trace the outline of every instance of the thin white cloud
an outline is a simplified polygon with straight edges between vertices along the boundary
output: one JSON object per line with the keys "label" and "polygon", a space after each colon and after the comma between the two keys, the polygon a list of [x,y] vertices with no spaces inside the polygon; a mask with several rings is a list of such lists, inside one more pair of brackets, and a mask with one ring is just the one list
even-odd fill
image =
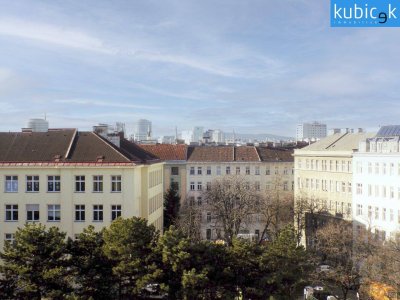
{"label": "thin white cloud", "polygon": [[89,106],[106,107],[119,108],[142,109],[146,109],[155,110],[160,109],[160,107],[154,106],[138,105],[134,104],[122,103],[118,103],[114,101],[110,100],[110,102],[94,100],[78,99],[64,99],[60,100],[56,100],[53,102],[57,103],[68,104],[82,105]]}

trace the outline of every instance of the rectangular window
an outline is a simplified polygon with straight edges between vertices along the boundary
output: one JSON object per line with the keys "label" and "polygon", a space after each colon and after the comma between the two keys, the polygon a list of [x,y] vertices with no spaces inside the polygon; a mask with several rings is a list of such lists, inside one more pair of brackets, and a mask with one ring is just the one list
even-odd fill
{"label": "rectangular window", "polygon": [[386,221],[386,210],[387,212],[386,208],[383,208],[382,211],[382,220],[385,221]]}
{"label": "rectangular window", "polygon": [[285,181],[283,187],[285,188],[283,188],[286,192],[288,189],[288,183],[289,182]]}
{"label": "rectangular window", "polygon": [[5,205],[5,220],[8,221],[18,221],[18,205]]}
{"label": "rectangular window", "polygon": [[368,184],[368,196],[371,196],[372,194],[372,185],[370,184]]}
{"label": "rectangular window", "polygon": [[195,175],[195,167],[190,167],[190,175]]}
{"label": "rectangular window", "polygon": [[5,176],[5,191],[8,192],[18,192],[18,176]]}
{"label": "rectangular window", "polygon": [[298,159],[298,169],[301,169],[302,165],[301,159]]}
{"label": "rectangular window", "polygon": [[113,175],[115,176],[111,176],[111,192],[121,192],[122,188],[122,184],[121,175]]}
{"label": "rectangular window", "polygon": [[179,168],[177,167],[171,167],[171,175],[172,175],[174,176],[179,175]]}
{"label": "rectangular window", "polygon": [[288,171],[287,167],[285,167],[283,173],[284,175],[288,175]]}
{"label": "rectangular window", "polygon": [[217,175],[221,175],[221,166],[217,166],[217,167],[216,171]]}
{"label": "rectangular window", "polygon": [[197,190],[201,191],[202,189],[202,182],[198,182],[197,186]]}
{"label": "rectangular window", "polygon": [[255,189],[256,191],[260,191],[260,183],[261,182],[257,181],[255,183]]}
{"label": "rectangular window", "polygon": [[4,241],[7,243],[14,244],[15,240],[15,234],[11,233],[5,233],[5,234],[4,238],[5,237]]}
{"label": "rectangular window", "polygon": [[375,163],[375,174],[379,174],[379,163]]}
{"label": "rectangular window", "polygon": [[372,219],[372,206],[368,206],[368,218],[371,219]]}
{"label": "rectangular window", "polygon": [[104,221],[103,220],[103,205],[93,205],[93,221],[100,222]]}
{"label": "rectangular window", "polygon": [[211,190],[211,182],[207,182],[206,187],[207,190]]}
{"label": "rectangular window", "polygon": [[277,175],[279,174],[279,169],[280,168],[276,167],[275,168],[274,174]]}
{"label": "rectangular window", "polygon": [[211,229],[207,229],[206,232],[206,238],[207,240],[211,240]]}
{"label": "rectangular window", "polygon": [[368,174],[372,174],[372,164],[370,161],[368,164]]}
{"label": "rectangular window", "polygon": [[111,208],[111,220],[114,220],[118,218],[119,217],[121,217],[122,212],[121,205],[112,205]]}
{"label": "rectangular window", "polygon": [[85,205],[75,205],[75,221],[85,221]]}
{"label": "rectangular window", "polygon": [[211,221],[211,212],[207,212],[206,219],[207,223],[210,223]]}
{"label": "rectangular window", "polygon": [[250,175],[250,166],[246,166],[245,170],[245,174],[248,175]]}
{"label": "rectangular window", "polygon": [[342,182],[342,192],[345,193],[346,191],[346,183],[344,182]]}
{"label": "rectangular window", "polygon": [[60,221],[60,205],[48,205],[48,221],[52,222],[55,221]]}
{"label": "rectangular window", "polygon": [[266,190],[271,190],[271,182],[267,182],[266,185]]}
{"label": "rectangular window", "polygon": [[28,221],[39,221],[40,218],[39,213],[39,204],[27,204],[26,207],[27,216],[26,219]]}
{"label": "rectangular window", "polygon": [[362,194],[362,184],[361,183],[357,183],[357,187],[356,192],[359,196],[360,195]]}
{"label": "rectangular window", "polygon": [[198,206],[201,206],[202,204],[202,197],[200,196],[198,197],[197,198],[197,202]]}
{"label": "rectangular window", "polygon": [[352,191],[352,183],[350,182],[348,182],[348,193],[350,193],[351,195]]}
{"label": "rectangular window", "polygon": [[93,178],[93,192],[103,192],[103,176],[101,175],[94,175]]}
{"label": "rectangular window", "polygon": [[195,190],[195,183],[194,182],[190,182],[190,189],[191,191]]}
{"label": "rectangular window", "polygon": [[47,187],[48,192],[60,192],[60,176],[55,176],[52,175],[48,176],[48,189]]}
{"label": "rectangular window", "polygon": [[75,192],[85,192],[85,176],[75,176]]}
{"label": "rectangular window", "polygon": [[266,169],[266,175],[270,175],[270,169],[268,166]]}
{"label": "rectangular window", "polygon": [[378,220],[379,218],[379,207],[375,207],[375,219]]}
{"label": "rectangular window", "polygon": [[39,192],[39,176],[33,176],[29,175],[27,176],[26,177],[26,191],[29,192]]}
{"label": "rectangular window", "polygon": [[230,175],[231,173],[231,171],[230,166],[227,166],[226,169],[226,175]]}
{"label": "rectangular window", "polygon": [[198,175],[202,175],[202,167],[198,167],[197,169],[197,173]]}
{"label": "rectangular window", "polygon": [[352,212],[352,207],[351,203],[348,203],[347,208],[347,215],[350,216],[351,216]]}
{"label": "rectangular window", "polygon": [[211,167],[212,166],[207,166],[207,175],[211,175],[212,174]]}
{"label": "rectangular window", "polygon": [[238,165],[236,168],[236,175],[240,175],[240,168]]}
{"label": "rectangular window", "polygon": [[261,167],[257,166],[255,168],[255,175],[260,175],[260,168]]}

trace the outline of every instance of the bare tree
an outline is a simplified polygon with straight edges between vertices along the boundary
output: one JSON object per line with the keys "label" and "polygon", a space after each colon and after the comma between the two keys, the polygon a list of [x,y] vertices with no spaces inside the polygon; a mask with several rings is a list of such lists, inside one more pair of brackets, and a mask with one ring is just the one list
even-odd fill
{"label": "bare tree", "polygon": [[211,212],[215,227],[221,229],[221,234],[227,244],[232,245],[233,238],[239,234],[240,230],[244,228],[246,224],[252,221],[252,217],[256,214],[260,201],[260,196],[253,185],[246,181],[244,177],[240,176],[227,176],[213,181],[210,188],[203,192],[203,198],[206,203],[205,205],[208,211]]}
{"label": "bare tree", "polygon": [[201,208],[193,199],[186,197],[185,201],[181,207],[179,216],[176,222],[176,227],[181,230],[183,234],[191,240],[197,242],[201,240],[201,215],[202,211]]}
{"label": "bare tree", "polygon": [[260,219],[264,227],[260,238],[260,242],[267,238],[276,238],[279,234],[280,230],[286,226],[286,225],[293,224],[294,203],[293,192],[285,191],[283,186],[282,177],[276,177],[270,189],[266,190],[265,194],[260,200],[260,205],[259,209]]}

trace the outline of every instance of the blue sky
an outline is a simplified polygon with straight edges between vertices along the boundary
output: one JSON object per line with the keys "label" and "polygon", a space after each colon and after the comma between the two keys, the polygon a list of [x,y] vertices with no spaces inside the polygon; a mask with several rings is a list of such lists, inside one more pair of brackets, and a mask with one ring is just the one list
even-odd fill
{"label": "blue sky", "polygon": [[168,1],[137,0],[121,1],[12,1],[0,0],[0,131],[18,130],[25,126],[29,118],[42,117],[46,113],[51,127],[76,127],[85,130],[100,122],[124,122],[129,126],[140,117],[152,120],[155,134],[173,134],[175,126],[182,130],[195,126],[247,133],[266,133],[294,136],[296,123],[318,120],[327,123],[329,127],[356,127],[373,128],[386,124],[398,124],[400,112],[400,28],[331,28],[329,24],[329,1],[321,0],[249,0],[194,1],[184,0]]}

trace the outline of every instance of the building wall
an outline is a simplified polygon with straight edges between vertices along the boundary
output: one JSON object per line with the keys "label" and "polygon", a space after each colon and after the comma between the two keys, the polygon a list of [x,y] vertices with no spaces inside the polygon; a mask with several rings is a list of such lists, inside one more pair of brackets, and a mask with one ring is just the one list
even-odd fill
{"label": "building wall", "polygon": [[[178,186],[178,192],[181,197],[181,202],[182,200],[183,202],[186,197],[187,191],[187,183],[186,178],[187,174],[186,165],[186,161],[182,162],[167,161],[165,164],[164,171],[164,193],[170,188],[172,183],[176,183]],[[178,174],[176,175],[173,174],[173,170],[174,172],[178,170]]]}
{"label": "building wall", "polygon": [[[146,217],[150,223],[154,223],[158,229],[162,229],[162,206],[149,215],[148,210],[143,208],[148,206],[150,197],[162,192],[163,188],[162,176],[163,164],[154,164],[149,166],[122,167],[112,166],[91,167],[79,166],[56,166],[52,167],[42,166],[13,166],[0,168],[0,249],[3,245],[5,234],[14,234],[18,227],[23,226],[27,221],[26,204],[39,204],[39,222],[47,226],[57,226],[71,237],[82,232],[83,228],[92,225],[98,230],[111,224],[111,205],[121,205],[121,216],[125,218],[135,216]],[[47,192],[47,180],[49,176],[60,176],[61,186],[60,192]],[[26,176],[39,176],[39,192],[26,192]],[[161,180],[152,188],[146,187],[146,174],[155,170],[161,173]],[[48,221],[48,205],[60,205],[61,217],[59,221]],[[18,176],[18,192],[6,192],[6,176]],[[6,205],[18,205],[18,220],[12,221],[6,221]],[[103,175],[103,192],[93,192],[93,179],[95,175]],[[75,192],[75,176],[85,176],[85,192]],[[111,176],[121,176],[121,192],[111,192]],[[85,221],[75,221],[75,205],[85,205]],[[93,205],[103,205],[103,221],[94,221]]]}
{"label": "building wall", "polygon": [[307,123],[299,124],[297,125],[296,134],[296,139],[299,140],[306,140],[319,139],[323,138],[327,136],[327,128],[326,124],[323,124],[315,122],[316,123]]}
{"label": "building wall", "polygon": [[353,197],[353,209],[354,229],[357,231],[361,230],[361,226],[381,235],[381,238],[389,238],[400,232],[400,153],[396,151],[392,153],[358,153],[354,154],[353,171],[354,192]]}
{"label": "building wall", "polygon": [[[282,191],[282,195],[293,197],[293,188],[294,184],[293,177],[293,162],[229,162],[225,163],[215,162],[187,162],[187,191],[188,199],[198,203],[203,203],[202,194],[207,187],[207,183],[211,184],[215,180],[224,176],[229,176],[236,175],[241,176],[253,186],[259,185],[259,193],[264,194],[272,191],[275,187],[274,185],[278,182]],[[207,230],[211,230],[211,239],[217,239],[215,223],[207,221],[207,211],[206,206],[201,204],[204,208],[202,211],[202,223],[201,230],[203,239],[207,239]],[[255,216],[254,223],[250,224],[245,228],[243,228],[243,232],[253,234],[257,231],[261,234],[264,226],[262,222],[257,221],[259,217]],[[208,166],[211,170],[211,175],[206,174]],[[230,174],[225,174],[228,166],[230,169]],[[250,174],[246,174],[246,167],[250,169]],[[236,174],[236,168],[240,168],[240,174]],[[256,170],[259,170],[259,174],[256,174]],[[201,174],[198,173],[201,167]],[[200,183],[201,189],[198,188]],[[218,169],[221,171],[219,175]]]}

